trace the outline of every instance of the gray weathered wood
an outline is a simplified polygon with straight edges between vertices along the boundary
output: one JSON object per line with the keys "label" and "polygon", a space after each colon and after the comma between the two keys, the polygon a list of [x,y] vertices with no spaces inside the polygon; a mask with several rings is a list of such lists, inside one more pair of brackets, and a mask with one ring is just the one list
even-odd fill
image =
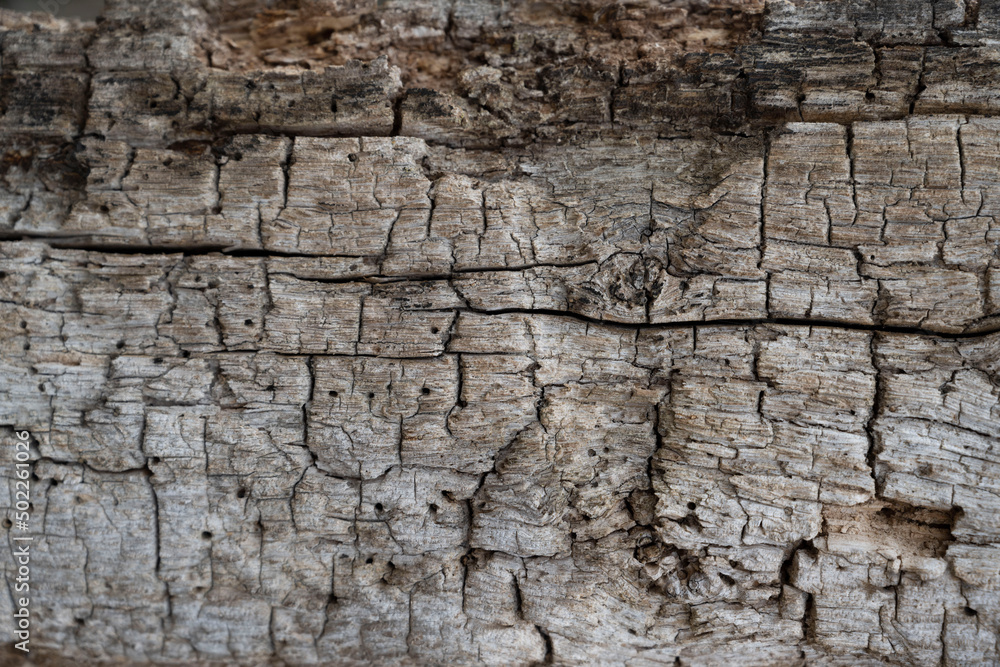
{"label": "gray weathered wood", "polygon": [[[1000,664],[1000,122],[996,118],[1000,3],[990,0],[754,0],[510,3],[488,0],[323,0],[285,3],[110,0],[99,24],[0,11],[0,429],[4,511],[14,506],[13,430],[32,433],[32,660],[40,664],[417,665],[961,665]],[[0,549],[0,568],[11,591],[16,567],[9,538]],[[11,637],[14,594],[0,597],[0,631]],[[9,663],[28,659],[8,645]]]}

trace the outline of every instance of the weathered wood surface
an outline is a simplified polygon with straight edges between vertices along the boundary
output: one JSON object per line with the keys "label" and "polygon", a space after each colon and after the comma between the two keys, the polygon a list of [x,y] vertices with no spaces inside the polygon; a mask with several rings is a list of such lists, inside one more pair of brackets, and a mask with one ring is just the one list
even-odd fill
{"label": "weathered wood surface", "polygon": [[[26,428],[34,439],[32,657],[38,664],[949,665],[1000,664],[1000,126],[1000,4],[994,0],[918,0],[502,3],[489,0],[206,2],[112,0],[97,25],[0,12],[0,433]],[[11,633],[12,598],[0,595],[0,630]],[[9,589],[16,568],[7,539],[0,558]],[[13,494],[12,450],[1,449],[2,472]]]}

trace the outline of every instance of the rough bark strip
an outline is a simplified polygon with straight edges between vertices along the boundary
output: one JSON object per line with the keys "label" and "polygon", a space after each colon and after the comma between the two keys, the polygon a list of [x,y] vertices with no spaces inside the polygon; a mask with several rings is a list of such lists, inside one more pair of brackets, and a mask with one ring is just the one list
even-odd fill
{"label": "rough bark strip", "polygon": [[[1000,609],[1000,210],[995,44],[1000,8],[994,1],[921,0],[497,3],[490,0],[256,3],[112,0],[96,25],[0,12],[0,434],[30,430],[33,466],[32,655],[37,664],[250,664],[967,665],[996,663]],[[0,596],[0,631],[12,633],[13,596]],[[8,590],[16,573],[10,539],[0,550]],[[0,459],[13,505],[13,450],[2,449]]]}

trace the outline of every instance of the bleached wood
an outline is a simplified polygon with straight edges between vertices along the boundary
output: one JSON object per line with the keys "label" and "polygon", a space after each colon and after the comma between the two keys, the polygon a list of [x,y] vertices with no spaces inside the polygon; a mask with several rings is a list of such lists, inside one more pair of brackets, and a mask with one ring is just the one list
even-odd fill
{"label": "bleached wood", "polygon": [[[996,664],[1000,607],[1000,122],[995,117],[999,5],[991,0],[627,2],[507,3],[467,0],[186,3],[180,0],[112,0],[98,24],[0,12],[0,434],[32,432],[32,656],[39,664],[418,665],[965,665]],[[0,461],[13,504],[13,449],[4,447]],[[0,631],[12,632],[12,598],[0,595]],[[9,539],[0,556],[8,587],[16,572]]]}

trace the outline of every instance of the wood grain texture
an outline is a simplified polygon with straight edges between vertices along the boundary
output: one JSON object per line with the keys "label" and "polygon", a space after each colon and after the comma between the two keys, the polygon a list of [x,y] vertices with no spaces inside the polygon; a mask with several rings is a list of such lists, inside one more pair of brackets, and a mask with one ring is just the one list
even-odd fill
{"label": "wood grain texture", "polygon": [[[530,3],[486,0],[307,0],[278,3],[109,0],[103,19],[93,25],[0,10],[0,436],[27,429],[32,437],[32,654],[6,647],[5,664],[408,665],[1000,665],[1000,122],[996,118],[1000,4],[994,0],[747,0]],[[13,507],[13,449],[0,447],[1,509]],[[0,569],[10,590],[17,571],[9,538],[0,548]],[[13,597],[0,595],[0,632],[12,637]]]}

